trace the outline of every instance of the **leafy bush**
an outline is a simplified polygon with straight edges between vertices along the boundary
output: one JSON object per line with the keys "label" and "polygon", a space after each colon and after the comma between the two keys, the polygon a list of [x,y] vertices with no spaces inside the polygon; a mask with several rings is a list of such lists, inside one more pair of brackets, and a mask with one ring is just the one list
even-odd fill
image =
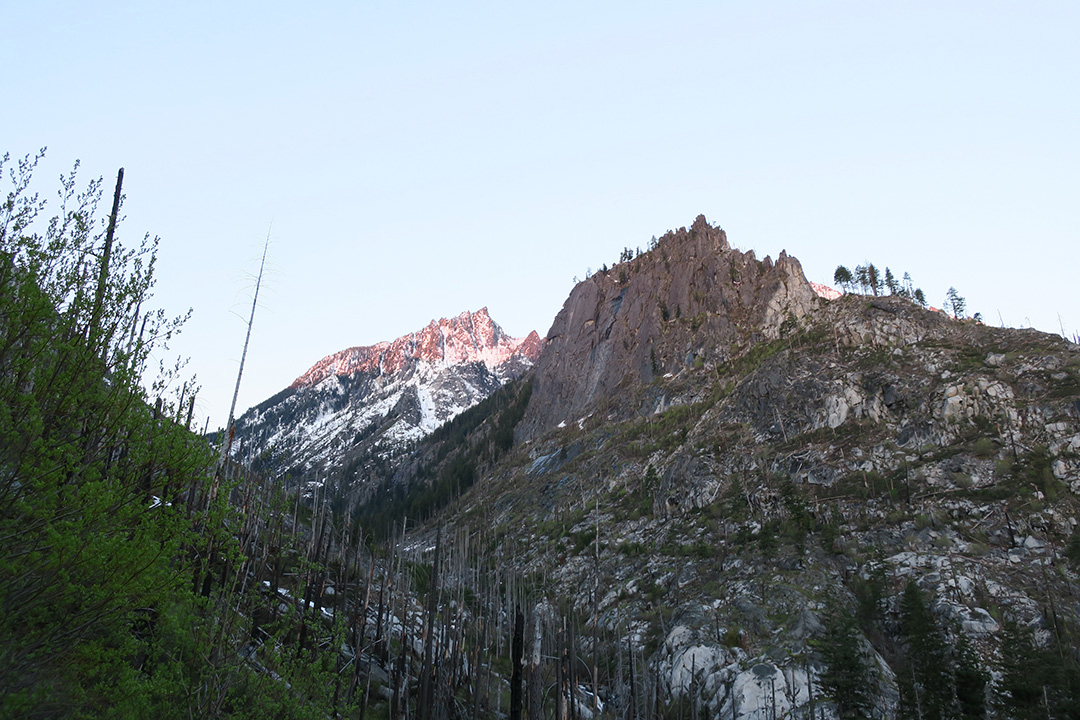
{"label": "leafy bush", "polygon": [[[141,381],[151,357],[185,320],[149,310],[157,241],[146,239],[132,247],[122,244],[95,211],[103,190],[100,179],[77,192],[75,171],[61,179],[61,211],[39,231],[38,217],[45,205],[27,190],[37,161],[26,157],[12,169],[5,154],[0,167],[14,181],[0,210],[0,523],[0,648],[0,717],[71,714],[125,702],[136,705],[167,681],[132,672],[132,660],[148,650],[152,629],[192,582],[185,556],[208,550],[194,531],[188,507],[203,502],[211,459],[207,446],[185,428],[180,398],[174,403],[164,396],[178,373],[166,370],[146,391]],[[205,522],[223,524],[223,488],[215,504],[207,508]],[[118,184],[113,219],[120,204]]]}
{"label": "leafy bush", "polygon": [[975,443],[973,449],[974,454],[981,458],[990,458],[997,454],[997,444],[995,443],[989,438],[979,438]]}

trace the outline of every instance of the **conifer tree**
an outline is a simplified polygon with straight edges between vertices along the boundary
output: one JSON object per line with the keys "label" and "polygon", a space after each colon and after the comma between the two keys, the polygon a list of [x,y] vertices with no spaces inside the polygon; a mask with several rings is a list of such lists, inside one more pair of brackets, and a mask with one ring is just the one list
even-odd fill
{"label": "conifer tree", "polygon": [[869,291],[870,287],[870,282],[868,272],[868,267],[863,265],[858,265],[855,270],[854,281],[862,290],[865,293]]}
{"label": "conifer tree", "polygon": [[901,633],[907,643],[907,653],[913,684],[914,700],[921,717],[930,720],[943,720],[954,717],[954,666],[943,634],[938,627],[917,584],[912,579],[906,586],[900,602],[901,622]]}
{"label": "conifer tree", "polygon": [[839,265],[834,272],[833,281],[839,287],[846,292],[849,290],[854,280],[851,271],[843,265]]}
{"label": "conifer tree", "polygon": [[890,294],[896,295],[900,293],[901,288],[894,276],[890,268],[886,267],[884,283]]}
{"label": "conifer tree", "polygon": [[955,647],[955,687],[961,720],[983,720],[986,716],[986,688],[988,677],[986,671],[982,668],[977,655],[962,630],[956,628],[957,640]]}
{"label": "conifer tree", "polygon": [[1030,630],[1010,618],[1004,622],[1002,639],[1000,672],[1002,676],[999,685],[999,702],[1006,716],[1025,719],[1046,717],[1048,713],[1044,705],[1046,673],[1045,657],[1036,647]]}
{"label": "conifer tree", "polygon": [[966,299],[959,295],[958,291],[954,287],[950,287],[947,292],[945,307],[948,308],[956,319],[960,319],[964,317],[966,305]]}
{"label": "conifer tree", "polygon": [[902,280],[902,295],[908,298],[912,298],[914,293],[913,282],[909,273],[905,270]]}
{"label": "conifer tree", "polygon": [[841,719],[868,717],[872,705],[873,675],[863,650],[861,636],[854,616],[835,607],[830,612],[826,620],[826,629],[820,644],[821,655],[826,667],[821,679],[822,689],[835,701],[838,715]]}
{"label": "conifer tree", "polygon": [[867,265],[866,274],[867,283],[873,295],[879,296],[883,288],[883,282],[878,269],[871,263]]}

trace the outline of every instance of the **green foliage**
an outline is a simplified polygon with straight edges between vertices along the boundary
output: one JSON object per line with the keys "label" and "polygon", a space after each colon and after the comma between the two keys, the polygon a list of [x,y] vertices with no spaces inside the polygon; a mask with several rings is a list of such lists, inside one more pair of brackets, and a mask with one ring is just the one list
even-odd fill
{"label": "green foliage", "polygon": [[648,583],[645,592],[649,601],[654,603],[661,599],[666,593],[666,589],[664,585],[659,583]]}
{"label": "green foliage", "polygon": [[[956,353],[956,359],[955,370],[958,374],[987,373],[992,370],[985,365],[986,350],[981,347],[966,346],[958,349]],[[981,429],[989,431],[994,425],[983,420],[975,420],[981,423]]]}
{"label": "green foliage", "polygon": [[883,607],[886,591],[886,581],[885,566],[883,562],[879,560],[871,565],[868,576],[865,580],[859,579],[853,583],[853,588],[857,601],[856,617],[863,628],[867,630],[883,619]]}
{"label": "green foliage", "polygon": [[890,294],[898,294],[902,289],[897,281],[890,268],[886,266],[886,271],[884,281],[885,286],[888,290]]}
{"label": "green foliage", "polygon": [[958,638],[955,647],[955,687],[961,720],[981,720],[986,717],[986,687],[990,677],[982,667],[978,657],[962,630],[957,629]]}
{"label": "green foliage", "polygon": [[1065,398],[1080,395],[1080,377],[1075,368],[1070,368],[1063,378],[1059,376],[1054,378],[1054,374],[1050,374],[1047,380],[1048,386],[1048,395],[1053,398]]}
{"label": "green foliage", "polygon": [[787,520],[782,524],[781,531],[785,541],[795,546],[801,554],[805,548],[805,537],[814,530],[815,522],[806,505],[804,498],[795,483],[786,477],[780,482],[780,496],[787,514]]}
{"label": "green foliage", "polygon": [[[252,620],[264,610],[259,592],[239,593],[246,566],[239,541],[246,518],[228,503],[238,469],[228,464],[213,478],[214,456],[205,440],[188,431],[184,411],[193,391],[186,382],[173,392],[179,368],[163,368],[148,389],[142,385],[152,354],[160,355],[183,320],[150,310],[155,243],[146,240],[130,249],[114,238],[96,213],[101,181],[77,194],[73,175],[62,179],[60,213],[37,232],[36,218],[44,205],[27,191],[34,162],[27,159],[8,175],[13,183],[0,210],[0,626],[0,717],[153,718],[323,718],[333,716],[339,655],[316,650],[316,642],[339,648],[345,639],[341,623],[329,631],[299,606],[265,616],[264,634],[255,635]],[[282,495],[261,488],[267,506],[281,515]],[[280,569],[291,564],[294,553],[282,548],[272,563]],[[336,709],[348,714],[354,709],[342,701]]]}
{"label": "green foliage", "polygon": [[722,503],[722,516],[737,522],[741,522],[747,520],[750,514],[750,507],[747,501],[744,487],[740,479],[737,477],[732,480],[732,484],[725,494]]}
{"label": "green foliage", "polygon": [[977,439],[973,447],[973,451],[975,455],[981,458],[990,458],[997,454],[998,449],[996,443],[989,438],[983,438]]}
{"label": "green foliage", "polygon": [[878,269],[871,262],[866,265],[860,265],[856,267],[855,276],[855,282],[863,289],[864,293],[869,292],[876,296],[879,295],[883,288],[883,283]]}
{"label": "green foliage", "polygon": [[726,646],[732,648],[741,647],[743,643],[742,633],[739,627],[733,626],[726,629],[721,637],[721,642]]}
{"label": "green foliage", "polygon": [[843,265],[837,266],[833,279],[834,283],[846,291],[858,286],[864,292],[879,296],[886,288],[890,294],[908,299],[923,307],[927,306],[925,295],[921,289],[914,288],[912,278],[908,272],[903,273],[902,280],[898,281],[890,268],[886,266],[884,278],[882,278],[879,270],[870,262],[865,265],[859,265],[853,274]]}
{"label": "green foliage", "polygon": [[778,537],[781,527],[780,521],[776,519],[772,519],[762,523],[757,535],[757,542],[763,556],[770,557],[773,555],[779,544]]}
{"label": "green foliage", "polygon": [[645,457],[651,455],[658,449],[668,451],[685,442],[689,435],[690,430],[698,420],[710,401],[705,401],[689,405],[675,405],[665,412],[653,417],[626,424],[621,429],[619,435],[620,442],[625,445],[627,454],[633,457]]}
{"label": "green foliage", "polygon": [[838,715],[841,719],[869,717],[873,703],[874,677],[862,646],[862,641],[854,616],[834,606],[827,615],[825,632],[818,645],[826,668],[820,679],[824,692],[835,701]]}
{"label": "green foliage", "polygon": [[659,475],[652,464],[649,464],[646,468],[646,472],[643,480],[645,488],[647,492],[653,492],[658,489],[660,481]]}
{"label": "green foliage", "polygon": [[151,356],[184,322],[145,309],[151,298],[156,241],[144,240],[131,248],[118,241],[108,244],[96,211],[102,188],[100,179],[78,193],[74,173],[61,179],[60,212],[37,231],[45,204],[27,193],[36,160],[25,159],[10,169],[4,155],[0,175],[8,169],[11,186],[0,212],[0,488],[0,687],[0,717],[69,713],[92,715],[123,700],[135,707],[157,684],[134,670],[133,660],[145,651],[155,620],[183,587],[183,550],[201,545],[180,499],[202,489],[210,457],[206,447],[177,422],[181,408],[162,398],[177,373],[164,370],[147,393],[140,383]]}
{"label": "green foliage", "polygon": [[433,567],[429,564],[414,562],[408,562],[407,565],[410,576],[412,580],[412,586],[417,596],[421,597],[426,596],[430,587],[430,580]]}
{"label": "green foliage", "polygon": [[947,292],[945,307],[949,309],[953,314],[954,318],[961,319],[965,317],[966,301],[958,292],[954,287],[950,287]]}
{"label": "green foliage", "polygon": [[915,708],[921,716],[930,720],[942,720],[953,717],[954,677],[955,667],[944,636],[938,627],[917,584],[912,579],[906,586],[900,602],[901,623],[899,628],[907,646],[907,662],[898,674],[901,682],[902,694],[909,705]]}
{"label": "green foliage", "polygon": [[1080,567],[1080,527],[1075,528],[1070,536],[1064,555],[1074,567]]}
{"label": "green foliage", "polygon": [[999,700],[1002,706],[1011,717],[1032,718],[1046,715],[1039,710],[1043,704],[1043,682],[1047,657],[1036,648],[1030,630],[1010,619],[1004,622],[1002,644],[1002,658],[1000,669],[1002,677],[999,687]]}
{"label": "green foliage", "polygon": [[1032,629],[1009,618],[1004,621],[999,669],[1002,678],[998,686],[998,706],[1004,716],[1018,718],[1072,718],[1080,715],[1080,661],[1077,657],[1075,643],[1070,643],[1067,634],[1058,639],[1052,634],[1052,642],[1046,646],[1036,644]]}
{"label": "green foliage", "polygon": [[846,291],[850,288],[854,281],[853,275],[849,269],[842,265],[838,265],[834,273],[833,282],[841,288]]}
{"label": "green foliage", "polygon": [[433,479],[425,479],[422,474],[407,485],[388,479],[381,483],[372,495],[357,510],[355,516],[364,527],[378,537],[387,537],[395,523],[400,523],[403,517],[424,520],[472,488],[482,464],[493,462],[509,451],[513,444],[514,430],[524,415],[532,390],[531,380],[508,383],[490,396],[437,429],[424,441],[423,448],[435,447],[434,462],[439,468]]}
{"label": "green foliage", "polygon": [[725,370],[737,378],[741,378],[755,370],[776,354],[787,349],[789,344],[787,340],[782,338],[771,342],[755,344],[745,353],[732,361]]}
{"label": "green foliage", "polygon": [[496,457],[509,450],[513,442],[513,430],[523,417],[532,393],[532,379],[507,384],[476,405],[464,411],[446,423],[435,429],[425,443],[439,448],[436,457],[436,463],[467,443],[468,436],[475,431],[486,421],[493,417],[497,417],[493,445]]}
{"label": "green foliage", "polygon": [[[837,490],[852,497],[863,499],[868,499],[882,497],[894,497],[896,484],[880,473],[872,471],[858,471],[847,474],[837,483]],[[844,425],[853,424],[849,422]]]}
{"label": "green foliage", "polygon": [[596,532],[595,528],[590,528],[574,534],[573,538],[574,544],[570,552],[571,555],[579,555],[584,551],[592,548],[596,536]]}
{"label": "green foliage", "polygon": [[1033,489],[1043,493],[1048,500],[1055,500],[1065,489],[1064,484],[1054,476],[1052,465],[1053,459],[1045,445],[1037,445],[1027,452],[1019,456],[1011,468],[1011,483],[1019,490],[1030,493]]}
{"label": "green foliage", "polygon": [[826,552],[831,553],[836,551],[836,543],[840,536],[838,527],[836,523],[830,519],[820,525],[819,532],[819,541],[822,548]]}

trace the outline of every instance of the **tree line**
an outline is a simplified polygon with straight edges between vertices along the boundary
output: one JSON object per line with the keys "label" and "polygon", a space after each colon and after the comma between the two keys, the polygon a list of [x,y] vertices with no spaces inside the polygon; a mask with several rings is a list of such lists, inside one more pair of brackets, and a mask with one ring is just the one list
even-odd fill
{"label": "tree line", "polygon": [[[857,289],[863,293],[878,296],[885,294],[893,295],[910,300],[923,307],[928,307],[929,304],[922,289],[915,287],[909,273],[905,271],[899,281],[890,268],[886,266],[884,274],[872,263],[856,266],[854,273],[843,265],[839,265],[834,272],[833,282],[845,292],[852,292]],[[965,318],[966,301],[953,286],[947,292],[944,307],[957,319]],[[981,313],[976,313],[974,319],[978,322],[982,321]]]}

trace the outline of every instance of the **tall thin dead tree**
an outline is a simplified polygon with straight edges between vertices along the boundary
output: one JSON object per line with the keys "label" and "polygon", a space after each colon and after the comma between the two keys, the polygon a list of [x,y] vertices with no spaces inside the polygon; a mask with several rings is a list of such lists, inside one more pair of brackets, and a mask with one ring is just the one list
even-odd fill
{"label": "tall thin dead tree", "polygon": [[442,528],[441,523],[437,529],[436,543],[430,576],[427,613],[426,611],[424,634],[424,654],[421,679],[420,704],[421,718],[431,717],[433,698],[433,684],[435,671],[433,665],[436,624],[436,615],[438,611],[439,577],[439,569],[442,540]]}
{"label": "tall thin dead tree", "polygon": [[528,720],[541,720],[543,712],[542,666],[543,620],[541,607],[540,603],[534,603],[531,610],[532,632],[529,664],[527,672]]}
{"label": "tall thin dead tree", "polygon": [[108,284],[109,266],[117,221],[122,198],[122,188],[124,169],[119,168],[114,194],[114,198],[103,248],[100,259],[95,298],[88,329],[91,348],[95,345],[100,334],[102,313],[104,309],[105,295]]}
{"label": "tall thin dead tree", "polygon": [[250,340],[251,332],[265,265],[265,261],[269,245],[270,231],[268,230],[256,283],[251,310],[247,327],[246,335],[227,423],[225,430],[225,436],[222,441],[212,490],[212,494],[216,494],[219,474],[229,452],[235,432],[234,423],[234,416],[245,362]]}
{"label": "tall thin dead tree", "polygon": [[524,648],[524,629],[525,619],[520,606],[516,606],[515,611],[514,629],[512,638],[511,659],[511,692],[509,716],[510,720],[521,720],[522,714],[522,702],[523,696],[522,689],[522,664]]}

